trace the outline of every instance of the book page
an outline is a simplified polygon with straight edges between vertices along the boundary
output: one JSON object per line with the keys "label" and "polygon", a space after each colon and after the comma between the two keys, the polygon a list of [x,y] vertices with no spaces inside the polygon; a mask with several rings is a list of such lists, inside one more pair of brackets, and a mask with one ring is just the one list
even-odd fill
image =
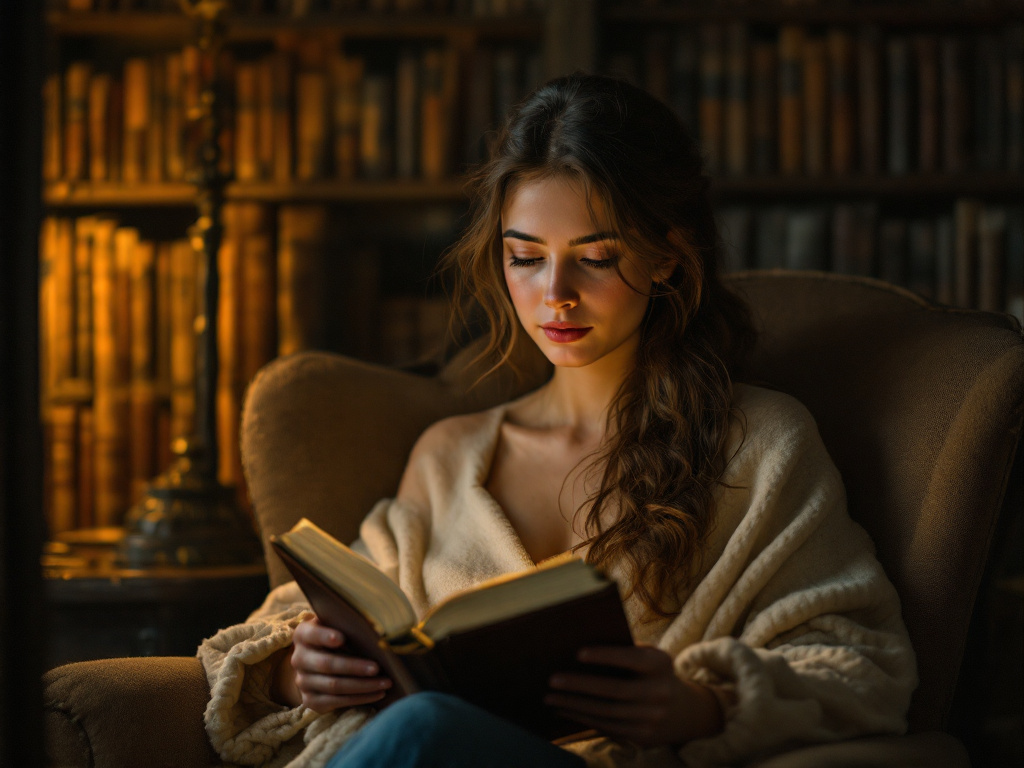
{"label": "book page", "polygon": [[546,561],[536,569],[500,576],[483,582],[470,589],[457,593],[429,611],[421,624],[422,632],[436,642],[451,634],[490,624],[564,602],[605,588],[609,582],[600,572],[577,557],[565,556]]}
{"label": "book page", "polygon": [[345,545],[304,517],[291,530],[275,538],[295,557],[320,575],[326,583],[370,621],[381,636],[391,638],[408,632],[416,623],[416,614],[404,593],[369,560]]}

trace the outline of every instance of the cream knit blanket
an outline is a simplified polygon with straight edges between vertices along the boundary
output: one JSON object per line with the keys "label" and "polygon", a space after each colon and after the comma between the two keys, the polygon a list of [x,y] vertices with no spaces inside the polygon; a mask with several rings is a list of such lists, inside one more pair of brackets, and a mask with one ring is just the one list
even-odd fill
{"label": "cream knit blanket", "polygon": [[[867,534],[848,517],[841,480],[805,407],[786,395],[750,386],[736,386],[735,405],[742,415],[733,428],[724,487],[717,494],[716,520],[697,586],[679,597],[680,612],[672,619],[653,619],[632,597],[624,604],[637,641],[655,644],[673,656],[678,674],[732,693],[723,733],[675,749],[640,750],[600,738],[570,746],[593,766],[693,766],[732,765],[805,744],[838,740],[861,735],[904,732],[910,696],[917,683],[915,662],[894,588],[885,577]],[[450,419],[427,430],[413,449],[398,498],[379,501],[363,523],[357,545],[402,587],[419,613],[448,595],[489,577],[534,566],[503,512],[484,488],[507,405],[489,411]],[[373,713],[369,707],[321,716],[305,708],[283,708],[268,699],[269,656],[289,644],[293,627],[310,614],[294,582],[275,589],[245,624],[227,628],[203,643],[198,652],[213,691],[204,718],[212,743],[225,761],[246,765],[297,768],[319,768]]]}

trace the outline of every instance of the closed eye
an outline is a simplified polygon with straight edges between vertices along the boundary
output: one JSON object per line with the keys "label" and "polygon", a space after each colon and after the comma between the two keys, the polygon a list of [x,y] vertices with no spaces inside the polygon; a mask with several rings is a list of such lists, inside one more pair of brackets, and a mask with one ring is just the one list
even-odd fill
{"label": "closed eye", "polygon": [[542,259],[536,258],[521,258],[511,254],[509,257],[509,267],[526,267],[534,265]]}

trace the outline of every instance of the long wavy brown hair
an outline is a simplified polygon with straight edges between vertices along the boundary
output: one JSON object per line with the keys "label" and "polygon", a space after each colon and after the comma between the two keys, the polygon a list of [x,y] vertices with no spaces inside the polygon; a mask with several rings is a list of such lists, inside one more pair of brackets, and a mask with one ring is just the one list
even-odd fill
{"label": "long wavy brown hair", "polygon": [[503,206],[519,182],[559,174],[581,183],[586,193],[603,201],[625,257],[647,266],[651,275],[671,272],[667,282],[653,284],[634,367],[622,384],[608,413],[608,441],[591,460],[590,468],[604,467],[598,490],[573,513],[577,516],[589,505],[584,524],[588,561],[601,569],[624,560],[632,577],[628,589],[656,614],[667,615],[677,609],[677,594],[699,571],[703,547],[714,518],[714,493],[728,458],[723,455],[731,416],[732,376],[754,337],[747,306],[720,282],[721,242],[708,195],[709,185],[696,140],[669,108],[643,90],[611,78],[577,73],[548,82],[511,111],[495,142],[491,158],[470,180],[474,208],[465,234],[445,255],[443,265],[453,276],[453,305],[461,319],[481,313],[489,333],[481,356],[491,372],[514,362],[517,344],[531,343],[522,331],[504,280],[500,226]]}

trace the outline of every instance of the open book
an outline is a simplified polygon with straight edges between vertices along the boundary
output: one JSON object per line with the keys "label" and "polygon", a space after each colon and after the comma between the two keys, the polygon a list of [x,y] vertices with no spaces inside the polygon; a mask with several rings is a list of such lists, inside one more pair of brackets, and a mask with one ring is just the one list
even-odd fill
{"label": "open book", "polygon": [[304,518],[288,532],[271,538],[271,543],[297,581],[321,621],[341,631],[346,639],[345,652],[375,660],[394,684],[380,706],[420,689],[450,692],[553,740],[583,736],[582,726],[557,717],[542,702],[551,675],[557,671],[609,671],[581,665],[575,658],[581,646],[633,644],[616,585],[578,557],[565,556],[546,561],[534,569],[489,580],[447,598],[419,620],[403,591],[368,559],[352,550]]}

